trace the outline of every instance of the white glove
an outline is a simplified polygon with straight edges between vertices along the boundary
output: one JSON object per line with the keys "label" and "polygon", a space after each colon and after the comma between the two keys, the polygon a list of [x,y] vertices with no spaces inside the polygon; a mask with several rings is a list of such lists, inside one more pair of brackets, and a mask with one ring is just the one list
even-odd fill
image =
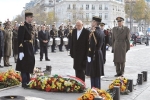
{"label": "white glove", "polygon": [[91,57],[87,57],[88,62],[91,62]]}
{"label": "white glove", "polygon": [[19,54],[19,59],[22,60],[24,56],[24,53],[22,52],[20,53]]}

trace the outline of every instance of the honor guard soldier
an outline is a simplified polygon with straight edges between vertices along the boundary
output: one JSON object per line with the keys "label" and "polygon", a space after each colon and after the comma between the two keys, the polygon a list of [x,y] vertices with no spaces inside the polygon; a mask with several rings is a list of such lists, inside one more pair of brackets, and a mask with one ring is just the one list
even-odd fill
{"label": "honor guard soldier", "polygon": [[27,84],[29,83],[30,79],[30,73],[33,73],[33,71],[35,64],[34,49],[33,51],[32,39],[31,41],[32,37],[32,28],[31,23],[33,19],[33,13],[29,12],[25,12],[25,22],[23,23],[22,24],[19,28],[18,31],[18,59],[19,57],[18,61],[17,59],[16,70],[21,72],[22,82],[22,86],[23,88],[27,88]]}
{"label": "honor guard soldier", "polygon": [[[1,63],[1,62],[1,58],[4,57],[4,31],[2,29],[2,22],[0,22],[0,63]],[[1,66],[1,64],[0,65],[0,68],[3,68],[3,66]]]}
{"label": "honor guard soldier", "polygon": [[[106,61],[106,44],[107,46],[109,42],[109,38],[108,31],[104,29],[105,25],[105,23],[101,23],[100,26],[101,29],[104,34],[105,38],[104,39],[102,49],[103,57],[104,65]],[[104,68],[102,66],[102,76],[104,76]]]}
{"label": "honor guard soldier", "polygon": [[53,43],[51,47],[51,52],[54,53],[55,53],[55,50],[54,52],[56,44],[55,43],[55,39],[57,36],[57,31],[54,24],[53,26],[52,24],[52,30],[50,32],[50,37],[53,38]]}
{"label": "honor guard soldier", "polygon": [[97,17],[93,17],[92,26],[93,29],[94,27],[94,31],[91,32],[89,40],[89,44],[88,57],[88,63],[90,63],[90,74],[91,84],[91,88],[94,87],[99,88],[100,90],[101,86],[101,81],[100,76],[101,78],[101,72],[102,72],[101,70],[104,65],[103,58],[102,50],[101,49],[103,44],[104,36],[103,32],[102,31],[99,26],[101,22],[101,18]]}
{"label": "honor guard soldier", "polygon": [[62,47],[63,47],[63,43],[64,31],[62,28],[62,26],[60,26],[59,28],[58,35],[59,39],[60,37],[60,42],[61,42],[59,46],[59,51],[62,52],[63,52]]}
{"label": "honor guard soldier", "polygon": [[116,19],[118,23],[118,26],[113,28],[112,33],[113,31],[112,36],[112,53],[114,53],[114,60],[113,60],[116,66],[116,71],[117,75],[116,73],[115,77],[122,76],[124,73],[125,64],[126,60],[126,54],[129,49],[130,51],[130,31],[128,27],[123,26],[123,21],[125,20],[121,17],[117,17]]}

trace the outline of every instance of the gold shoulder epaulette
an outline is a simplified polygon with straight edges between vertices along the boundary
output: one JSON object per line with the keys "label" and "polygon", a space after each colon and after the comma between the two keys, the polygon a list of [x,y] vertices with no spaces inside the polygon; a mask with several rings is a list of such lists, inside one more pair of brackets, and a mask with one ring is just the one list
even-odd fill
{"label": "gold shoulder epaulette", "polygon": [[23,47],[22,42],[19,46],[19,47]]}

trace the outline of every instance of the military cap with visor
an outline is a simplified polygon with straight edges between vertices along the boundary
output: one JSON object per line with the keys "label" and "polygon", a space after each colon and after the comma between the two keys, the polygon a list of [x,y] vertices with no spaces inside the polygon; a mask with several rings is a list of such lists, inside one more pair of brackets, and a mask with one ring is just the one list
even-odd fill
{"label": "military cap with visor", "polygon": [[33,13],[31,12],[25,12],[25,17],[31,16],[32,17],[33,17]]}
{"label": "military cap with visor", "polygon": [[119,22],[124,21],[124,18],[120,17],[118,17],[115,19]]}
{"label": "military cap with visor", "polygon": [[104,23],[100,23],[100,26],[104,26],[106,24]]}
{"label": "military cap with visor", "polygon": [[97,22],[101,22],[102,19],[99,17],[95,16],[91,19]]}

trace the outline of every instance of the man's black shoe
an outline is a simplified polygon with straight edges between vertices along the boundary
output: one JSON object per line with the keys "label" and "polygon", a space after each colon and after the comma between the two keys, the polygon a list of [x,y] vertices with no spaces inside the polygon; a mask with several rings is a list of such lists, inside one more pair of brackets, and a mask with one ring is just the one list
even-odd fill
{"label": "man's black shoe", "polygon": [[42,61],[42,59],[39,60]]}
{"label": "man's black shoe", "polygon": [[46,61],[50,61],[50,59],[45,59]]}
{"label": "man's black shoe", "polygon": [[9,67],[9,65],[4,65],[4,67]]}
{"label": "man's black shoe", "polygon": [[11,66],[13,65],[9,65],[7,66]]}
{"label": "man's black shoe", "polygon": [[22,84],[22,88],[27,89],[28,87],[28,85],[24,84]]}
{"label": "man's black shoe", "polygon": [[115,77],[119,77],[121,75],[117,74],[116,73]]}
{"label": "man's black shoe", "polygon": [[54,50],[52,53],[56,53]]}
{"label": "man's black shoe", "polygon": [[0,68],[2,68],[4,67],[0,65]]}
{"label": "man's black shoe", "polygon": [[62,49],[60,52],[64,52]]}

